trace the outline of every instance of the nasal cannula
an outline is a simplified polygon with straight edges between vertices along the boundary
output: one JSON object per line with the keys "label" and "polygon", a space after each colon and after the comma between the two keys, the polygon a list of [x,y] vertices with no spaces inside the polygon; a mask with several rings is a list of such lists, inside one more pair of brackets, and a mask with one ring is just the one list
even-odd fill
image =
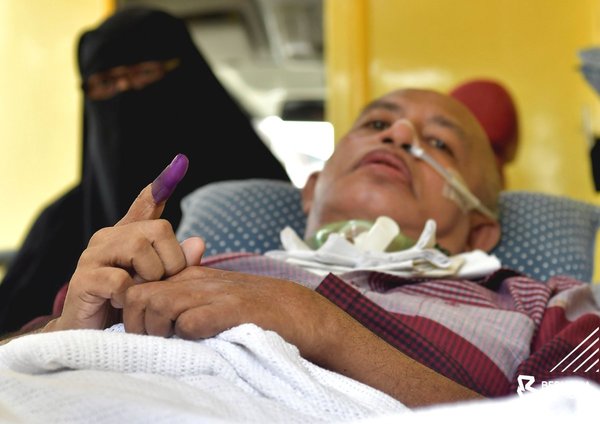
{"label": "nasal cannula", "polygon": [[[402,121],[408,125],[413,131],[414,138],[412,144],[403,146],[408,152],[417,158],[422,160],[431,166],[434,170],[440,174],[451,188],[459,195],[464,207],[468,210],[474,209],[495,220],[498,217],[478,199],[457,176],[452,173],[445,168],[422,148],[419,143],[414,127],[411,121],[404,119]],[[459,200],[453,198],[453,200]]]}

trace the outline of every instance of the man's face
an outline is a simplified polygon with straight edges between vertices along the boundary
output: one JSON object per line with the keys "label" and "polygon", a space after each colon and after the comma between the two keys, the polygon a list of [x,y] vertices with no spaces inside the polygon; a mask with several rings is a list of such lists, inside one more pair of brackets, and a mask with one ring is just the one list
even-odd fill
{"label": "man's face", "polygon": [[316,185],[306,191],[305,208],[309,213],[306,235],[311,235],[322,225],[340,220],[357,219],[373,220],[382,215],[387,215],[396,221],[404,233],[416,239],[420,234],[427,219],[432,218],[437,222],[437,241],[453,253],[478,247],[470,244],[470,236],[474,223],[473,217],[477,214],[477,222],[486,219],[475,212],[465,212],[457,202],[449,198],[447,183],[430,165],[408,153],[406,147],[418,139],[419,145],[445,168],[461,175],[471,190],[477,187],[485,168],[494,173],[493,156],[483,130],[466,108],[451,98],[432,91],[420,90],[395,91],[375,101],[365,108],[350,131],[339,141],[334,153],[316,180]]}

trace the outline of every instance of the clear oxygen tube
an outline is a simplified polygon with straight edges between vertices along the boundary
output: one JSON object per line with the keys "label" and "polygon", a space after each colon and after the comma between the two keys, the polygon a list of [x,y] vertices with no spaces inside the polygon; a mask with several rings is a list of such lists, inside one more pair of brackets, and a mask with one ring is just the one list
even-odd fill
{"label": "clear oxygen tube", "polygon": [[457,203],[463,211],[476,210],[480,212],[493,220],[497,220],[497,216],[478,199],[468,188],[460,176],[456,171],[446,169],[422,148],[412,122],[406,119],[401,121],[411,128],[414,136],[411,144],[403,146],[411,155],[425,162],[429,165],[444,179],[448,186],[444,191],[444,195]]}

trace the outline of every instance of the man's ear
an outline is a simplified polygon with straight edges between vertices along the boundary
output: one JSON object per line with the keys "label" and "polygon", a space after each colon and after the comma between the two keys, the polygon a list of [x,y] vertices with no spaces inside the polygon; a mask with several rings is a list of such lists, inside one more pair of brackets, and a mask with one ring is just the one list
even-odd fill
{"label": "man's ear", "polygon": [[302,190],[302,205],[304,213],[308,214],[312,206],[313,202],[314,194],[316,185],[320,172],[317,171],[310,174]]}
{"label": "man's ear", "polygon": [[467,251],[477,249],[489,252],[498,244],[501,234],[501,230],[500,223],[478,213],[473,213],[471,220],[471,227],[469,236],[467,242]]}

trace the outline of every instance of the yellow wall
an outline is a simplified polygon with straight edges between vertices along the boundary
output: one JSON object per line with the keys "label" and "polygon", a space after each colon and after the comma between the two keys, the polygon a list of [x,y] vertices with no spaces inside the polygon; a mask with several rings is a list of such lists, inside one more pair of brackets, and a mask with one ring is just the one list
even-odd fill
{"label": "yellow wall", "polygon": [[43,204],[51,200],[72,184],[78,181],[80,165],[80,132],[82,118],[80,108],[79,81],[76,64],[76,41],[81,30],[95,24],[113,8],[113,2],[106,0],[0,0],[0,120],[0,197],[2,206],[0,210],[0,250],[16,248]]}
{"label": "yellow wall", "polygon": [[[328,118],[334,123],[337,139],[348,129],[360,108],[371,99],[396,88],[420,86],[446,91],[465,78],[486,77],[499,79],[509,87],[518,105],[521,124],[521,141],[516,161],[507,168],[507,189],[517,190],[522,189],[561,195],[600,204],[600,197],[594,190],[589,157],[589,126],[600,135],[600,97],[588,85],[578,70],[578,49],[600,44],[600,0],[325,0],[325,35],[328,93]],[[596,263],[600,263],[600,248],[597,248]],[[593,280],[600,281],[598,266]]]}

